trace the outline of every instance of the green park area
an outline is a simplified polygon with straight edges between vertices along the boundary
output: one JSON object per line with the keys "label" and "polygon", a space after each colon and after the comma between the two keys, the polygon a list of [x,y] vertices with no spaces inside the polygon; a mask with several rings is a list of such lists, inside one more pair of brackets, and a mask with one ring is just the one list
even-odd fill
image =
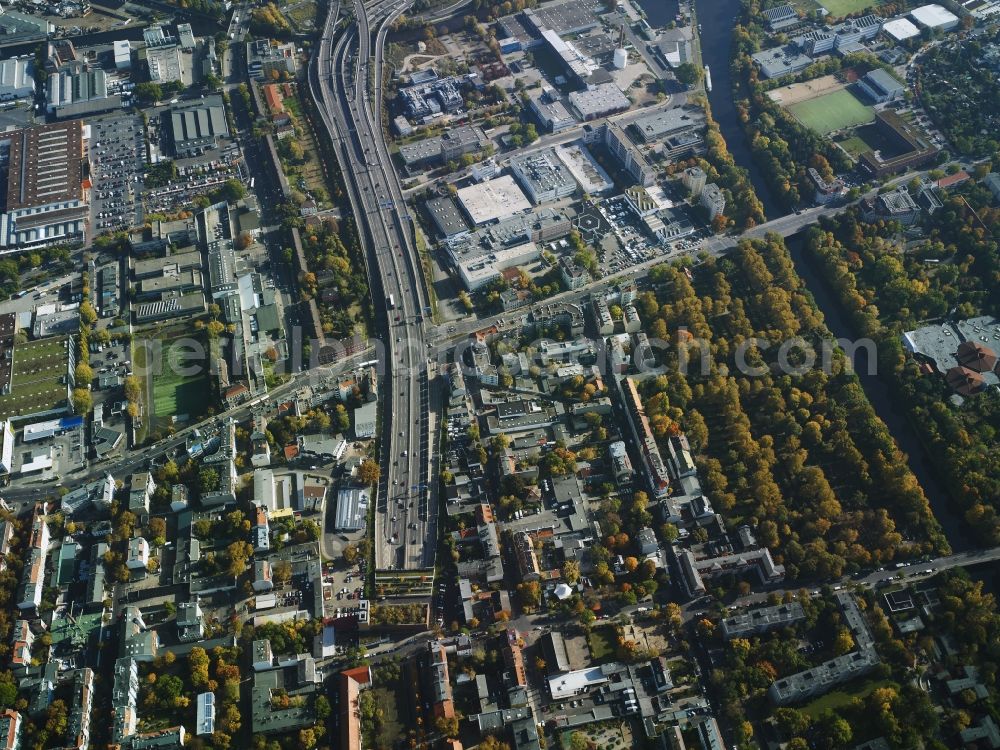
{"label": "green park area", "polygon": [[874,122],[874,110],[866,105],[847,89],[841,89],[831,93],[789,105],[788,110],[803,124],[821,135]]}
{"label": "green park area", "polygon": [[838,145],[845,150],[848,154],[854,158],[858,158],[864,153],[871,150],[871,146],[859,135],[853,134],[842,140],[837,141]]}
{"label": "green park area", "polygon": [[142,397],[145,414],[143,426],[146,433],[165,430],[176,419],[191,419],[203,415],[210,404],[209,359],[207,333],[184,326],[167,325],[136,336],[133,341],[133,360],[134,372],[142,382]]}
{"label": "green park area", "polygon": [[14,345],[11,367],[10,392],[0,396],[0,416],[7,418],[50,411],[66,403],[69,348],[72,344],[72,338],[65,336],[59,336]]}
{"label": "green park area", "polygon": [[591,630],[587,636],[587,641],[593,663],[598,664],[614,660],[615,654],[616,634],[613,628],[609,627],[599,627]]}
{"label": "green park area", "polygon": [[856,128],[844,137],[835,137],[835,142],[854,159],[858,158],[861,154],[871,151],[880,151],[885,159],[900,154],[899,144],[891,142],[877,130],[874,124],[867,124]]}
{"label": "green park area", "polygon": [[855,700],[863,699],[879,688],[895,686],[891,680],[864,679],[852,682],[831,691],[819,697],[802,707],[802,712],[814,720],[818,718],[828,711],[835,711],[852,705]]}
{"label": "green park area", "polygon": [[796,8],[806,13],[811,14],[821,7],[826,9],[831,16],[839,18],[858,13],[864,10],[877,8],[881,3],[877,0],[796,0],[792,3]]}

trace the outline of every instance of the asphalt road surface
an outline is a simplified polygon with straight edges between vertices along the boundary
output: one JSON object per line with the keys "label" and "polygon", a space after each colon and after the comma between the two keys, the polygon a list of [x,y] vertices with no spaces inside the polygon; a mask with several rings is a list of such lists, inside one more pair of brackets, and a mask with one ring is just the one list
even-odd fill
{"label": "asphalt road surface", "polygon": [[342,31],[334,33],[339,8],[331,9],[310,73],[310,82],[323,119],[335,146],[353,210],[363,231],[370,282],[387,355],[386,369],[380,395],[382,412],[381,475],[376,501],[375,548],[377,571],[416,570],[433,568],[437,537],[435,489],[429,481],[428,368],[424,331],[427,296],[413,238],[408,211],[382,135],[381,114],[383,50],[386,26],[409,6],[384,0],[353,6],[354,22]]}

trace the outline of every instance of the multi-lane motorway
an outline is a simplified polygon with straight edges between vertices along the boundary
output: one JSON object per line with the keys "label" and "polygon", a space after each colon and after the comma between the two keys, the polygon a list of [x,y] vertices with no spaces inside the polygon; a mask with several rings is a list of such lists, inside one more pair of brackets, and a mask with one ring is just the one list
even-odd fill
{"label": "multi-lane motorway", "polygon": [[[376,569],[384,575],[401,570],[421,570],[433,567],[436,542],[436,483],[431,481],[429,440],[434,416],[428,398],[428,374],[432,356],[476,327],[493,321],[467,322],[444,331],[424,320],[429,308],[409,215],[399,181],[390,159],[381,121],[384,47],[388,26],[410,6],[410,0],[352,0],[353,5],[336,4],[330,8],[320,43],[310,67],[309,85],[335,149],[354,216],[358,221],[374,303],[385,344],[386,359],[381,390],[382,424],[379,459],[382,471],[377,496],[375,526]],[[768,229],[788,236],[825,214],[836,213],[844,208],[819,207],[784,217],[743,234],[758,237]],[[715,255],[732,246],[733,238],[711,238],[701,248]],[[588,292],[607,288],[610,278],[595,283]],[[646,268],[629,270],[631,277]]]}
{"label": "multi-lane motorway", "polygon": [[429,434],[428,365],[424,332],[427,297],[413,239],[409,216],[382,132],[381,112],[384,40],[388,26],[409,4],[380,0],[352,5],[353,21],[345,28],[336,30],[340,6],[331,7],[310,72],[310,86],[336,151],[353,212],[359,223],[373,298],[384,335],[386,357],[381,394],[380,481],[377,496],[375,524],[376,571],[420,570],[433,567],[436,537],[436,489],[429,480]]}

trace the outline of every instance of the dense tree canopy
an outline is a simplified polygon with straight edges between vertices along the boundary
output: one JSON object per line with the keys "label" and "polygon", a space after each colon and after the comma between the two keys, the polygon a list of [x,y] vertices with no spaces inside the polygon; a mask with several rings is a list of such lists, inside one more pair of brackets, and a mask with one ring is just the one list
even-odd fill
{"label": "dense tree canopy", "polygon": [[854,211],[811,231],[807,247],[822,265],[843,308],[849,314],[858,335],[872,338],[878,345],[880,372],[892,381],[898,401],[929,448],[928,452],[978,539],[987,544],[1000,544],[1000,442],[1000,401],[989,392],[973,397],[957,408],[948,403],[950,392],[940,375],[927,375],[914,358],[904,355],[901,334],[950,313],[957,319],[1000,313],[1000,210],[990,206],[991,195],[978,185],[965,190],[963,195],[946,198],[944,207],[925,220],[925,236],[919,243],[906,239],[896,223],[862,224]]}
{"label": "dense tree canopy", "polygon": [[715,510],[755,526],[758,542],[772,547],[778,560],[787,566],[789,577],[828,578],[904,556],[947,548],[924,494],[886,427],[877,417],[840,351],[824,345],[830,335],[792,266],[781,239],[770,235],[766,242],[742,243],[737,251],[724,259],[707,261],[690,281],[681,268],[659,267],[652,276],[661,292],[645,294],[638,303],[656,316],[645,324],[686,333],[664,361],[666,373],[678,373],[686,360],[687,378],[673,374],[647,379],[643,387],[644,404],[655,434],[662,439],[690,424],[700,453],[701,483]]}

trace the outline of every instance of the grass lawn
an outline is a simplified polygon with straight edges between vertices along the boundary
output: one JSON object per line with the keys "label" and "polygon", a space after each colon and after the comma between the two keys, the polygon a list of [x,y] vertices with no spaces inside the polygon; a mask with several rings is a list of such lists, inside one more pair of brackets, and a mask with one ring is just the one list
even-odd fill
{"label": "grass lawn", "polygon": [[896,684],[889,680],[876,680],[867,679],[849,683],[841,689],[834,690],[806,704],[801,708],[802,712],[815,721],[827,710],[835,710],[849,705],[857,698],[865,698],[876,689]]}
{"label": "grass lawn", "polygon": [[807,12],[812,12],[822,5],[833,17],[841,17],[861,11],[867,8],[877,8],[881,3],[877,0],[794,0],[793,5],[798,9]]}
{"label": "grass lawn", "polygon": [[432,313],[432,319],[438,323],[438,311],[437,296],[435,292],[434,283],[433,261],[428,251],[426,239],[421,228],[418,224],[414,223],[415,240],[419,256],[421,260],[421,265],[425,280],[426,287],[429,291]]}
{"label": "grass lawn", "polygon": [[591,654],[592,661],[596,663],[601,663],[611,661],[615,655],[615,631],[610,627],[593,628],[587,636],[587,641]]}
{"label": "grass lawn", "polygon": [[407,733],[400,719],[397,701],[397,691],[386,688],[375,688],[373,691],[376,697],[376,704],[383,712],[377,728],[377,747],[390,747]]}
{"label": "grass lawn", "polygon": [[858,158],[862,154],[870,150],[870,145],[863,139],[856,135],[852,135],[844,140],[837,141],[838,145],[845,150],[848,154],[854,158]]}
{"label": "grass lawn", "polygon": [[68,364],[67,346],[74,346],[69,336],[58,336],[14,345],[10,393],[0,396],[0,413],[4,418],[52,410],[65,403],[67,395],[67,387],[63,380],[67,374]]}
{"label": "grass lawn", "polygon": [[796,118],[806,126],[822,135],[835,131],[870,123],[874,120],[874,112],[872,108],[864,104],[849,90],[842,90],[790,105],[788,109]]}
{"label": "grass lawn", "polygon": [[315,21],[317,10],[316,3],[309,1],[296,4],[295,6],[283,11],[285,16],[295,28],[296,30],[301,31],[311,28]]}
{"label": "grass lawn", "polygon": [[838,138],[835,142],[843,148],[852,156],[856,158],[867,151],[879,150],[885,158],[891,158],[900,154],[899,144],[890,141],[880,134],[872,123],[858,127],[851,132],[849,136],[842,140]]}
{"label": "grass lawn", "polygon": [[298,100],[293,96],[283,98],[282,102],[285,109],[288,112],[296,119],[301,119],[302,115]]}
{"label": "grass lawn", "polygon": [[323,208],[328,205],[328,194],[327,179],[319,153],[319,148],[313,133],[302,113],[302,101],[298,98],[304,95],[302,90],[297,89],[296,96],[283,99],[286,110],[292,113],[294,121],[300,131],[298,142],[303,150],[303,163],[294,165],[289,162],[283,162],[284,170],[292,187],[297,190],[311,192]]}
{"label": "grass lawn", "polygon": [[180,326],[170,326],[145,332],[145,337],[136,337],[133,342],[133,361],[136,375],[143,380],[144,407],[146,415],[145,424],[147,430],[163,429],[170,425],[174,417],[185,416],[192,418],[203,415],[208,408],[211,389],[208,377],[209,364],[207,338],[204,332]]}

